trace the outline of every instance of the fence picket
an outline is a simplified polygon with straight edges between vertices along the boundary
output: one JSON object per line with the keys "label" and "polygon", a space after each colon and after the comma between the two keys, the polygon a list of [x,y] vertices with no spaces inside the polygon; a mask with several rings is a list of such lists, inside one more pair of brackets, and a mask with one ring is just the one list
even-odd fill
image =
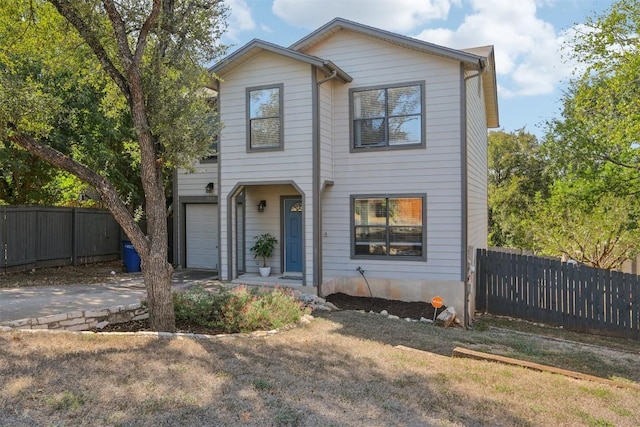
{"label": "fence picket", "polygon": [[640,276],[629,274],[564,263],[558,260],[507,253],[489,250],[477,250],[477,306],[493,314],[505,315],[562,326],[572,330],[594,332],[635,338],[640,340]]}
{"label": "fence picket", "polygon": [[[4,206],[0,212],[0,243],[1,253],[0,272],[27,270],[39,267],[50,267],[117,259],[120,255],[120,228],[110,212],[95,209],[57,208],[30,206]],[[82,225],[77,236],[74,231],[78,223]]]}

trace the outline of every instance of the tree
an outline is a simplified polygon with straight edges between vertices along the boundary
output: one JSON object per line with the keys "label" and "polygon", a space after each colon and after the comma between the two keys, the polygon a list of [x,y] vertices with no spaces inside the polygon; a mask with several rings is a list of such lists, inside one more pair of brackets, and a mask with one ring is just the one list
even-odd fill
{"label": "tree", "polygon": [[534,211],[533,207],[538,197],[547,197],[550,180],[546,172],[546,164],[537,139],[534,135],[521,129],[515,132],[496,131],[489,134],[488,141],[488,165],[489,169],[488,190],[489,212],[489,242],[491,246],[533,249],[533,237],[529,228],[528,221]]}
{"label": "tree", "polygon": [[612,194],[606,194],[592,201],[587,198],[583,198],[570,189],[563,188],[567,182],[558,182],[554,189],[550,198],[540,202],[537,207],[535,221],[531,222],[537,252],[554,256],[559,254],[596,268],[617,269],[636,253],[636,243],[640,235],[638,227],[638,216],[632,199],[618,197]]}
{"label": "tree", "polygon": [[543,144],[545,154],[556,179],[550,198],[537,211],[537,222],[532,225],[536,238],[536,245],[546,253],[559,252],[590,265],[607,268],[615,267],[634,255],[638,236],[638,222],[640,207],[637,196],[640,191],[640,70],[640,2],[636,0],[619,0],[604,15],[589,18],[569,44],[570,55],[580,65],[563,98],[562,117],[549,123],[547,136]]}
{"label": "tree", "polygon": [[[152,329],[168,332],[175,329],[170,283],[173,270],[167,259],[167,227],[164,169],[189,165],[195,157],[206,155],[215,128],[202,88],[210,84],[210,77],[202,65],[215,59],[223,50],[216,42],[224,28],[226,10],[221,1],[155,0],[148,4],[135,0],[94,0],[79,2],[67,0],[8,0],[3,7],[9,13],[14,13],[16,29],[13,34],[22,34],[15,41],[16,50],[0,51],[0,98],[6,101],[0,107],[0,138],[17,145],[57,167],[71,173],[94,187],[140,254]],[[144,192],[144,209],[147,226],[146,235],[139,226],[106,171],[93,168],[56,149],[50,138],[58,122],[67,118],[69,113],[59,91],[51,91],[41,79],[51,67],[54,71],[71,70],[70,82],[98,76],[93,88],[104,93],[107,100],[100,105],[105,119],[122,110],[129,119],[128,129],[135,137],[135,149],[128,147],[139,160],[141,186]],[[43,61],[43,66],[31,73],[16,72],[33,58]],[[42,46],[50,46],[47,37],[56,38],[57,45],[48,53]],[[100,154],[104,148],[113,155],[113,147],[98,145]],[[77,141],[83,141],[82,135],[76,133]],[[83,126],[73,130],[82,133]]]}
{"label": "tree", "polygon": [[578,63],[580,68],[563,98],[562,118],[549,122],[549,142],[547,146],[553,149],[554,158],[561,159],[565,166],[577,170],[586,167],[590,169],[608,163],[625,170],[624,179],[633,185],[632,193],[637,194],[640,190],[640,104],[640,39],[640,2],[636,0],[619,0],[602,16],[589,18],[568,46],[572,58]]}

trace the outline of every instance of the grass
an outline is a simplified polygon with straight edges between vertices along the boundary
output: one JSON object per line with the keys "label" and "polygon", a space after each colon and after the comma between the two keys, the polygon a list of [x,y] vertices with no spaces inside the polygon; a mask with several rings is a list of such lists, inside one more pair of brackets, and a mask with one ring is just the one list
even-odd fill
{"label": "grass", "polygon": [[[309,324],[264,337],[252,338],[230,337],[211,340],[171,339],[109,335],[91,335],[12,332],[0,333],[0,425],[230,425],[269,426],[504,425],[534,426],[538,425],[631,426],[640,424],[640,392],[480,361],[450,358],[452,348],[459,345],[494,350],[523,357],[557,359],[568,363],[570,355],[592,350],[592,356],[571,363],[594,362],[606,367],[611,354],[574,341],[562,343],[541,338],[489,328],[484,331],[464,331],[389,320],[377,315],[345,311],[324,314]],[[639,359],[627,351],[616,369],[624,381],[636,381]],[[414,351],[394,347],[399,344],[424,350]]]}
{"label": "grass", "polygon": [[78,409],[84,405],[84,399],[80,396],[68,391],[64,391],[64,392],[48,398],[46,400],[47,404],[54,410],[63,410],[72,411]]}

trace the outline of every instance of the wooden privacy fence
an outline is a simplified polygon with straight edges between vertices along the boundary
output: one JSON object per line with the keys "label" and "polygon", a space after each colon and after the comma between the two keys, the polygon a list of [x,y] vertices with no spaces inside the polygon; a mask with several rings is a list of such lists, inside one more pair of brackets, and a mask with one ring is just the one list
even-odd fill
{"label": "wooden privacy fence", "polygon": [[0,272],[27,270],[32,268],[81,264],[116,259],[120,256],[120,227],[108,211],[91,209],[0,206]]}
{"label": "wooden privacy fence", "polygon": [[592,268],[583,265],[564,263],[558,260],[499,252],[480,249],[477,254],[476,279],[476,310],[560,326],[570,330],[628,337],[640,339],[640,276],[615,271]]}

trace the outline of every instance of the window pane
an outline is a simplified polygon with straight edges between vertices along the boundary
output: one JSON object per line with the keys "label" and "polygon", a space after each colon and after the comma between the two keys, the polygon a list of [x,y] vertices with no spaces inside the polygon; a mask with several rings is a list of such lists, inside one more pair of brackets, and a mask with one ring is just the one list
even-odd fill
{"label": "window pane", "polygon": [[358,120],[354,121],[354,143],[355,147],[381,146],[385,144],[385,140],[384,119],[376,119],[374,120]]}
{"label": "window pane", "polygon": [[386,212],[385,208],[386,204],[386,199],[356,199],[354,207],[354,225],[381,225],[386,226]]}
{"label": "window pane", "polygon": [[422,198],[398,198],[396,199],[389,199],[389,225],[409,225],[422,226]]}
{"label": "window pane", "polygon": [[280,118],[273,118],[271,119],[257,119],[251,120],[251,140],[250,144],[252,148],[279,147],[280,145]]}
{"label": "window pane", "polygon": [[388,88],[388,112],[389,116],[409,115],[420,114],[422,109],[421,100],[421,86],[408,86],[404,87]]}
{"label": "window pane", "polygon": [[353,114],[354,119],[371,118],[376,118],[385,117],[385,92],[383,88],[378,90],[372,90],[357,92],[353,92],[353,105],[354,109]]}
{"label": "window pane", "polygon": [[366,227],[355,227],[355,255],[386,255],[386,227]]}
{"label": "window pane", "polygon": [[389,227],[389,235],[391,244],[403,243],[420,244],[421,246],[422,240],[422,227],[395,227]]}
{"label": "window pane", "polygon": [[415,227],[389,227],[389,236],[390,244],[389,255],[394,256],[422,256],[422,226],[417,226]]}
{"label": "window pane", "polygon": [[420,144],[422,139],[421,124],[421,116],[417,115],[418,116],[403,116],[391,118],[389,120],[389,145]]}
{"label": "window pane", "polygon": [[279,109],[279,88],[266,89],[254,90],[250,92],[250,119],[256,118],[279,117],[280,112]]}

